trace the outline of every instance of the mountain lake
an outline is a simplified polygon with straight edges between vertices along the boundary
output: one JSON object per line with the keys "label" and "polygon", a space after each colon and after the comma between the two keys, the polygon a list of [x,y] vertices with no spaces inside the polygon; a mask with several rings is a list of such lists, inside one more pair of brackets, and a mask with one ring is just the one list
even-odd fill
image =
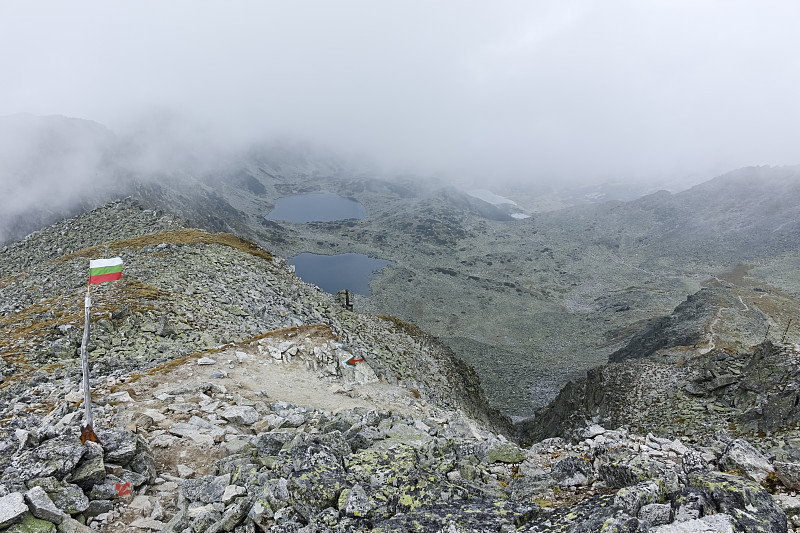
{"label": "mountain lake", "polygon": [[329,293],[334,294],[340,290],[346,290],[367,296],[372,295],[368,283],[376,277],[378,271],[393,262],[387,260],[372,258],[362,254],[350,253],[334,255],[323,255],[308,253],[303,253],[289,259],[288,263],[294,266],[296,275],[306,282],[314,284]]}
{"label": "mountain lake", "polygon": [[316,193],[299,194],[278,198],[276,201],[275,208],[266,215],[266,219],[297,223],[318,222],[326,222],[347,219],[365,219],[367,215],[366,208],[357,200],[340,196],[329,192],[318,192]]}

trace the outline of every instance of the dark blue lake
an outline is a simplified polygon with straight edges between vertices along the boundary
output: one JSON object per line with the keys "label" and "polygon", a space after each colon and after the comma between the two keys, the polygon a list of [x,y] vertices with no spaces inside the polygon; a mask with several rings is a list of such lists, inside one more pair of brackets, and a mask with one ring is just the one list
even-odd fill
{"label": "dark blue lake", "polygon": [[328,192],[301,194],[288,196],[277,199],[275,207],[266,217],[267,219],[301,223],[314,222],[319,221],[324,222],[348,219],[363,219],[367,217],[366,209],[361,203],[351,198],[347,198]]}
{"label": "dark blue lake", "polygon": [[321,255],[309,253],[303,253],[288,260],[288,263],[295,266],[295,274],[305,282],[315,284],[328,293],[334,294],[340,290],[347,290],[367,296],[372,295],[368,283],[377,276],[377,271],[390,264],[391,261],[372,258],[362,254],[351,253],[335,255]]}

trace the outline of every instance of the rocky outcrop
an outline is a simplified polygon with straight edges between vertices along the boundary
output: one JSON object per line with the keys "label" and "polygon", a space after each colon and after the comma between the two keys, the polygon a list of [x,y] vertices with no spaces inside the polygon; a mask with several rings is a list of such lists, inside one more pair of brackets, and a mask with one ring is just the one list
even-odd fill
{"label": "rocky outcrop", "polygon": [[[0,515],[9,531],[36,526],[35,531],[83,531],[84,523],[99,531],[410,531],[599,531],[611,526],[627,531],[700,531],[715,524],[729,524],[734,531],[788,531],[785,507],[792,509],[788,494],[776,499],[755,482],[716,470],[729,467],[734,454],[743,465],[762,455],[742,441],[694,448],[683,440],[635,435],[594,425],[584,428],[578,440],[548,439],[524,449],[452,412],[426,417],[365,408],[331,411],[279,401],[255,403],[213,382],[153,391],[153,397],[97,408],[98,436],[103,444],[79,443],[75,407],[64,404],[45,418],[24,414],[15,416],[9,426],[28,429],[11,433],[6,425],[0,444],[8,453],[0,474]],[[237,410],[253,413],[253,417],[232,414]],[[125,430],[117,425],[136,418]]]}
{"label": "rocky outcrop", "polygon": [[591,419],[613,427],[625,425],[637,431],[675,434],[697,438],[722,431],[751,438],[790,431],[800,422],[800,391],[797,384],[800,349],[796,345],[765,342],[744,353],[717,351],[701,354],[677,363],[667,363],[650,360],[637,360],[602,366],[588,372],[586,378],[569,383],[551,404],[533,419],[517,426],[523,439],[534,440],[556,435],[568,435]]}
{"label": "rocky outcrop", "polygon": [[629,359],[650,357],[660,350],[680,346],[692,346],[702,342],[705,338],[705,330],[706,326],[714,316],[718,308],[735,305],[730,294],[723,291],[708,288],[704,288],[698,292],[688,296],[686,300],[676,307],[672,314],[655,319],[641,331],[635,334],[625,346],[614,352],[609,357],[609,362],[621,362]]}

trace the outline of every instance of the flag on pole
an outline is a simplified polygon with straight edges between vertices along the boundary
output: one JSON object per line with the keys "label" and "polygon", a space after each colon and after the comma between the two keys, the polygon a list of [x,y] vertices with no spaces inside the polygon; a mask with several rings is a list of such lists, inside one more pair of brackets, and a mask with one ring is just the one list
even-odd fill
{"label": "flag on pole", "polygon": [[123,260],[119,257],[108,259],[90,260],[90,277],[89,284],[102,283],[121,279],[121,274],[123,266]]}

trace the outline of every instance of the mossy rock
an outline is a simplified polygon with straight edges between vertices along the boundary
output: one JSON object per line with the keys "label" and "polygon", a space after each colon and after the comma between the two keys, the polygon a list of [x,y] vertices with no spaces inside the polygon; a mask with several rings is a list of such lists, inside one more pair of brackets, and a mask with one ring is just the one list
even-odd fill
{"label": "mossy rock", "polygon": [[517,446],[511,443],[505,443],[488,450],[489,463],[495,463],[500,462],[510,464],[523,462],[526,457],[525,452]]}
{"label": "mossy rock", "polygon": [[17,523],[4,530],[4,533],[56,533],[57,529],[55,525],[49,521],[37,519],[31,513],[26,513],[20,522]]}

